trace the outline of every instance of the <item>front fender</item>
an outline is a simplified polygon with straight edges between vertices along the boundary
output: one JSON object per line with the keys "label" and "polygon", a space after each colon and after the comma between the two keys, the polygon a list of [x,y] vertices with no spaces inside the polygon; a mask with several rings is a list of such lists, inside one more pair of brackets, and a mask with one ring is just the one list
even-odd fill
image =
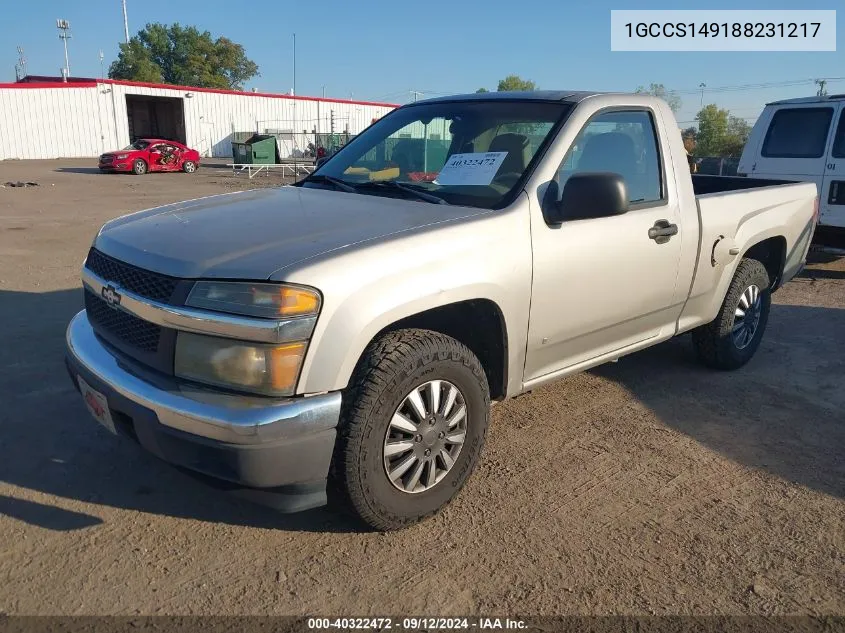
{"label": "front fender", "polygon": [[531,251],[527,209],[517,204],[520,208],[486,214],[480,217],[427,229],[371,244],[348,249],[327,259],[284,274],[284,280],[318,287],[323,294],[323,305],[302,369],[296,393],[315,393],[345,388],[359,359],[368,345],[381,331],[400,320],[431,309],[462,301],[484,299],[494,302],[502,313],[508,338],[508,394],[517,389],[522,379],[530,297]]}

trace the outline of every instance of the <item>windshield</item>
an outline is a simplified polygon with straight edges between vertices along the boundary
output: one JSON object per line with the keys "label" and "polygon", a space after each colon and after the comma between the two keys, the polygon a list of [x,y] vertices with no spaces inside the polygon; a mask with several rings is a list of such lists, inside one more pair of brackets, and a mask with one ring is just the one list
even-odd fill
{"label": "windshield", "polygon": [[146,149],[150,144],[146,141],[142,140],[138,140],[133,143],[125,148],[123,150],[142,150]]}
{"label": "windshield", "polygon": [[[532,160],[570,108],[569,104],[517,100],[511,101],[467,101],[431,103],[405,107],[392,112],[359,135],[322,166],[303,185],[333,186],[340,190],[377,195],[399,195],[411,188],[437,197],[448,203],[486,208],[496,208],[508,202],[517,185],[532,166]],[[373,183],[386,183],[392,186],[374,186]]]}

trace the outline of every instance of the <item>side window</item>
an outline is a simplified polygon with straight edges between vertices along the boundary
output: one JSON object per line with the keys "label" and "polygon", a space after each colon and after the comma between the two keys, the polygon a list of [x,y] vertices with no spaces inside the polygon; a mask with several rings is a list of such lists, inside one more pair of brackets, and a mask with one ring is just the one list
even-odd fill
{"label": "side window", "polygon": [[581,131],[567,153],[558,171],[560,191],[562,191],[566,181],[572,174],[588,172],[612,172],[620,174],[624,178],[631,203],[656,202],[662,199],[662,181],[661,164],[654,123],[650,112],[642,110],[608,112],[594,116]]}
{"label": "side window", "polygon": [[789,108],[777,110],[773,116],[767,132],[762,149],[762,156],[772,158],[821,158],[824,153],[833,112],[833,108],[824,107],[820,108]]}
{"label": "side window", "polygon": [[845,110],[844,108],[840,116],[832,150],[832,156],[836,158],[845,158]]}

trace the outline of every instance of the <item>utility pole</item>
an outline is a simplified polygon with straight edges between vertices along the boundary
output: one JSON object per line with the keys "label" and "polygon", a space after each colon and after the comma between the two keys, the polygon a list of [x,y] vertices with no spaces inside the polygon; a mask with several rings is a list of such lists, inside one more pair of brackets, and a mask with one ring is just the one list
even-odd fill
{"label": "utility pole", "polygon": [[703,107],[703,104],[704,90],[706,87],[706,85],[703,81],[699,86],[701,92],[700,105],[700,109],[704,108]]}
{"label": "utility pole", "polygon": [[128,44],[130,40],[128,22],[127,13],[126,0],[122,0],[122,5],[124,25],[125,37],[125,42]]}
{"label": "utility pole", "polygon": [[422,96],[424,93],[418,91],[410,90],[409,92],[411,96],[413,102],[417,102],[417,96]]}
{"label": "utility pole", "polygon": [[817,91],[817,96],[827,96],[827,92],[826,87],[827,80],[821,79],[823,80],[816,79],[815,84],[819,86],[818,93]]}
{"label": "utility pole", "polygon": [[57,19],[56,23],[59,30],[59,37],[64,43],[65,64],[64,73],[64,80],[65,82],[70,75],[70,71],[69,67],[67,41],[72,37],[70,33],[70,25],[67,20]]}
{"label": "utility pole", "polygon": [[291,94],[294,95],[296,94],[296,35],[297,34],[293,33],[293,62],[292,85],[292,89]]}
{"label": "utility pole", "polygon": [[104,79],[104,54],[102,50],[100,50],[98,54],[99,62],[100,60],[101,72],[101,79]]}

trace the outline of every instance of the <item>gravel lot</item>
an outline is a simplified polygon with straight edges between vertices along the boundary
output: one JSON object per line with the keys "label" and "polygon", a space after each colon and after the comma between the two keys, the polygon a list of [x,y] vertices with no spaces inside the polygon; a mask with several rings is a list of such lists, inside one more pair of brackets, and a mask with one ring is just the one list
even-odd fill
{"label": "gravel lot", "polygon": [[327,510],[284,516],[218,494],[102,430],[89,418],[62,365],[64,327],[81,305],[78,270],[96,230],[106,220],[131,211],[188,198],[279,182],[278,177],[232,177],[226,168],[205,167],[196,174],[102,175],[86,160],[0,162],[0,181],[35,180],[40,187],[0,189],[0,404],[0,611],[11,614],[600,614],[845,614],[845,258],[818,254],[803,276],[777,293],[766,337],[754,361],[736,373],[712,373],[697,365],[687,336],[497,406],[480,466],[457,501],[435,519],[398,534],[362,533]]}

